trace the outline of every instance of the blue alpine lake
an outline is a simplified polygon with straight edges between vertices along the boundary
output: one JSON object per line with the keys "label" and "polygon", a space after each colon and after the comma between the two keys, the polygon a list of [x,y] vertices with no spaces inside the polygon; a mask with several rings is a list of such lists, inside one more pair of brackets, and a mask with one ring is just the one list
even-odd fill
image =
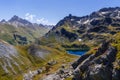
{"label": "blue alpine lake", "polygon": [[75,50],[67,50],[68,53],[71,54],[75,55],[80,56],[86,53],[87,51]]}

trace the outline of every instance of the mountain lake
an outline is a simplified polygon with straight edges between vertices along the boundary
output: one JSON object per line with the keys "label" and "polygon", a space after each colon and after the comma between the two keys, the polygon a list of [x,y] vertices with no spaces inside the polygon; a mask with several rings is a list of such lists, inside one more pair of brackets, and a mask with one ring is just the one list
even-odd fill
{"label": "mountain lake", "polygon": [[75,50],[67,50],[68,53],[74,55],[80,56],[86,53],[87,51]]}

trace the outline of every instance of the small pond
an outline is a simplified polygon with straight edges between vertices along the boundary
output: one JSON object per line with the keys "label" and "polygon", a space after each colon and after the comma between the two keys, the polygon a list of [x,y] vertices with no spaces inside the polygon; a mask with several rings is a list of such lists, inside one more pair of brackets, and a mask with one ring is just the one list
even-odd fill
{"label": "small pond", "polygon": [[68,53],[71,54],[75,55],[80,56],[86,53],[87,51],[75,50],[67,50]]}

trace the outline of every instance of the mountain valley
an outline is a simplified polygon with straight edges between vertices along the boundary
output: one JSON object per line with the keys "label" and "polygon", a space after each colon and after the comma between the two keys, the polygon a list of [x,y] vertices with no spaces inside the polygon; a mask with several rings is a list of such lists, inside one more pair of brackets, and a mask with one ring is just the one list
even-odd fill
{"label": "mountain valley", "polygon": [[[6,21],[7,20],[2,20],[0,23],[0,72],[1,70],[0,76],[0,80],[120,80],[120,25],[120,7],[111,7],[107,8],[103,8],[86,16],[80,17],[74,16],[70,14],[58,22],[55,26],[51,25],[44,25],[30,22],[15,15],[10,20]],[[78,50],[82,51],[86,51],[86,53],[80,56],[69,54],[68,54],[67,50],[71,50],[75,51]]]}

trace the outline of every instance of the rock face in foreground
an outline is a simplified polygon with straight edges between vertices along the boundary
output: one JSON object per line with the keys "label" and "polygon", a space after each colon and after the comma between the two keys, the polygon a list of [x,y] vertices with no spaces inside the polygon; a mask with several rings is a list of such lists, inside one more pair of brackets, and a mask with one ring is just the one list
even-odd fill
{"label": "rock face in foreground", "polygon": [[119,64],[117,65],[120,66],[119,63],[118,59],[117,61],[116,59],[117,49],[111,46],[108,41],[106,42],[104,42],[95,54],[88,55],[84,55],[80,57],[77,61],[72,64],[73,68],[75,69],[73,75],[74,73],[74,77],[73,80],[120,80],[120,70],[114,67],[117,66],[113,63]]}

